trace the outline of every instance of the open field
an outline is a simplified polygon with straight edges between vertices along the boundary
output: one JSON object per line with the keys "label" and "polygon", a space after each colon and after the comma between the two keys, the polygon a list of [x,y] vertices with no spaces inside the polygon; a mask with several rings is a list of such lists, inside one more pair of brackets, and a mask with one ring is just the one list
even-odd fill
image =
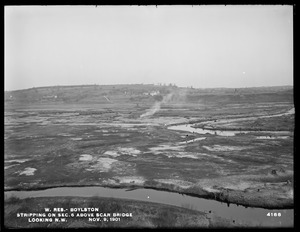
{"label": "open field", "polygon": [[[292,87],[279,87],[235,89],[203,89],[179,88],[172,86],[136,85],[96,86],[57,86],[15,91],[5,93],[5,190],[29,190],[68,186],[102,186],[120,188],[149,188],[177,192],[239,205],[272,209],[293,209],[293,155],[294,109]],[[190,222],[194,226],[210,226],[206,218],[199,222]],[[141,217],[154,218],[161,212],[159,206],[154,216],[150,213]],[[151,218],[144,221],[158,227]],[[140,203],[134,203],[135,207],[145,207]],[[136,226],[138,222],[131,222],[130,226]],[[6,205],[6,210],[10,212],[10,205]],[[179,214],[180,208],[173,212]],[[73,199],[80,202],[84,199]],[[191,213],[186,211],[182,215]]]}

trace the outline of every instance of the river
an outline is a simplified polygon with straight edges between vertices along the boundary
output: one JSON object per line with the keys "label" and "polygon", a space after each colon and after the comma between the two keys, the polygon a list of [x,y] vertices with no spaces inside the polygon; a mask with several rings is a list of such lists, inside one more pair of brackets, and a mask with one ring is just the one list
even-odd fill
{"label": "river", "polygon": [[[272,227],[292,227],[294,218],[293,219],[294,210],[267,210],[267,209],[238,206],[234,204],[230,204],[230,205],[213,200],[204,199],[176,193],[149,189],[136,189],[129,191],[126,189],[113,188],[95,187],[60,187],[56,188],[50,188],[45,190],[31,191],[5,191],[5,197],[15,196],[21,199],[32,197],[61,197],[65,196],[82,197],[93,197],[93,196],[118,198],[136,200],[152,202],[182,207],[213,214],[220,217],[234,220],[237,222],[254,222],[256,225]],[[267,216],[268,213],[273,213],[273,215],[277,214],[277,216]]]}

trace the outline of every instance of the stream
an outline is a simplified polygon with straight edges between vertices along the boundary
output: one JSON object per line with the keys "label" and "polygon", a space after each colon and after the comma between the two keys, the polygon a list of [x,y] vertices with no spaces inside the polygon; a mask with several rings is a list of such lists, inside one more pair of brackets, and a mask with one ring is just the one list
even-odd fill
{"label": "stream", "polygon": [[[238,134],[245,134],[250,133],[256,131],[240,130],[221,130],[197,128],[192,127],[196,124],[181,124],[179,125],[169,126],[168,129],[173,130],[185,131],[187,132],[201,134],[209,134],[223,136],[234,136]],[[295,113],[295,109],[293,108],[288,111],[284,113],[279,114],[262,116],[245,118],[229,119],[223,119],[218,121],[219,123],[222,122],[226,123],[230,122],[247,120],[251,120],[259,118],[267,118],[276,117],[293,114]],[[279,134],[283,134],[287,135],[292,134],[288,131],[259,131],[260,133]],[[205,122],[201,122],[204,123],[213,122],[211,121],[207,121]]]}
{"label": "stream", "polygon": [[[216,135],[223,136],[234,136],[238,134],[245,134],[253,132],[255,132],[256,131],[237,130],[219,130],[211,129],[195,128],[194,129],[193,124],[186,124],[182,125],[176,125],[168,127],[168,129],[173,130],[185,131],[187,132],[201,134],[205,135],[206,134]],[[279,134],[283,134],[288,135],[292,133],[288,131],[259,131],[260,133]]]}

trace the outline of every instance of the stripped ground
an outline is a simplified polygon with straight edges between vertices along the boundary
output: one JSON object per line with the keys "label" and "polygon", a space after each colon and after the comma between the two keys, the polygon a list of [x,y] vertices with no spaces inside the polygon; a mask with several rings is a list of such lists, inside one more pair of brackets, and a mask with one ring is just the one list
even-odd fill
{"label": "stripped ground", "polygon": [[[159,118],[152,124],[145,123],[137,124],[126,123],[126,127],[121,126],[122,122],[110,127],[106,124],[96,126],[76,126],[70,127],[62,124],[58,127],[54,124],[47,125],[47,133],[43,135],[44,130],[37,124],[24,125],[22,129],[15,129],[16,133],[6,142],[10,149],[7,149],[6,156],[13,159],[5,158],[6,189],[36,189],[56,186],[85,185],[114,186],[125,187],[129,185],[134,185],[140,187],[148,187],[198,195],[202,197],[212,198],[220,201],[271,208],[276,208],[292,207],[293,203],[293,177],[292,166],[293,162],[292,153],[292,141],[288,138],[279,135],[271,140],[260,136],[250,134],[232,136],[204,135],[177,130],[169,130],[164,121]],[[29,156],[24,153],[24,148],[33,154]],[[247,188],[233,188],[232,186],[247,186]],[[72,114],[72,123],[76,123],[74,116]],[[22,133],[26,129],[27,134],[22,137]],[[18,143],[16,147],[14,142],[18,137]],[[269,201],[270,195],[274,196]],[[139,117],[136,121],[140,123]],[[281,187],[277,188],[275,183]],[[242,201],[240,196],[244,197]]]}
{"label": "stripped ground", "polygon": [[[293,183],[293,139],[294,119],[293,102],[291,90],[263,94],[249,93],[242,95],[233,95],[222,93],[209,93],[184,95],[179,93],[167,103],[162,103],[159,111],[146,117],[142,117],[155,103],[155,99],[118,95],[109,96],[110,102],[89,101],[88,97],[76,102],[52,102],[47,104],[35,102],[22,103],[6,102],[5,117],[5,147],[4,162],[5,190],[25,190],[40,189],[58,186],[98,186],[151,188],[177,192],[248,206],[271,208],[294,208]],[[189,127],[206,128],[209,132],[203,134],[185,130]],[[230,135],[211,132],[216,129],[233,131]],[[177,125],[181,126],[181,130],[176,130]],[[248,133],[238,133],[247,129]]]}

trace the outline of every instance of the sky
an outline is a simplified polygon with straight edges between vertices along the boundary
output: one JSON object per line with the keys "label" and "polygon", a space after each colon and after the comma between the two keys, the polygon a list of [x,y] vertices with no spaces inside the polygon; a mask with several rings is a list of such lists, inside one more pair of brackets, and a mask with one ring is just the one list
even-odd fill
{"label": "sky", "polygon": [[97,84],[101,85],[118,84],[142,84],[172,83],[182,87],[206,88],[223,87],[233,88],[267,86],[293,85],[293,7],[288,5],[225,5],[176,6],[25,6],[5,6],[5,70],[4,85],[6,91],[44,86]]}

